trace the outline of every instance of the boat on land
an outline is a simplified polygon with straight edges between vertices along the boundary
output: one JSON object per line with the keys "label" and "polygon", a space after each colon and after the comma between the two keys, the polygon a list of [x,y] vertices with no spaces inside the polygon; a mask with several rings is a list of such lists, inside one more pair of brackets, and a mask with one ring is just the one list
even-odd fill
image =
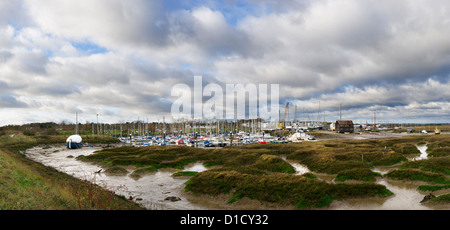
{"label": "boat on land", "polygon": [[214,147],[223,147],[227,145],[227,143],[225,139],[221,137],[217,137],[219,138],[215,138],[210,141],[210,142],[213,148]]}
{"label": "boat on land", "polygon": [[441,131],[436,127],[434,132],[436,135],[440,134]]}
{"label": "boat on land", "polygon": [[261,139],[257,142],[260,144],[267,144],[267,141],[266,141],[262,139]]}
{"label": "boat on land", "polygon": [[213,147],[213,146],[209,140],[205,140],[203,145],[205,146],[203,147]]}
{"label": "boat on land", "polygon": [[288,140],[292,142],[297,142],[306,141],[315,140],[314,136],[307,134],[304,132],[297,132],[288,137]]}
{"label": "boat on land", "polygon": [[75,149],[83,147],[82,146],[82,140],[81,136],[77,135],[72,135],[67,138],[66,143],[67,148],[71,149]]}
{"label": "boat on land", "polygon": [[282,144],[289,143],[289,141],[283,138],[275,138],[271,141],[270,142],[270,143],[275,144]]}

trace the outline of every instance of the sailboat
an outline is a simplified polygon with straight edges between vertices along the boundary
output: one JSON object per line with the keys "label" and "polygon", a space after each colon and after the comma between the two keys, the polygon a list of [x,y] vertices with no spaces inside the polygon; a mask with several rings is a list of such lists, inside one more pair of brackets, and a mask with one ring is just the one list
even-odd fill
{"label": "sailboat", "polygon": [[67,138],[66,143],[67,148],[71,149],[75,149],[83,147],[82,146],[82,140],[81,136],[78,135],[78,115],[76,112],[76,130],[75,135],[72,135]]}
{"label": "sailboat", "polygon": [[440,134],[440,130],[436,127],[435,126],[435,131],[433,132],[437,135]]}

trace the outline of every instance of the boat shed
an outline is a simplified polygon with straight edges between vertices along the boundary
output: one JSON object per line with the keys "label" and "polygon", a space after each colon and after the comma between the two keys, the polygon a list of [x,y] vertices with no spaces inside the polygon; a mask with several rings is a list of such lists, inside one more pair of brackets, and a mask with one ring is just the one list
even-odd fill
{"label": "boat shed", "polygon": [[335,126],[335,127],[336,132],[343,133],[347,133],[345,132],[352,133],[354,132],[354,126],[353,121],[349,120],[337,120]]}

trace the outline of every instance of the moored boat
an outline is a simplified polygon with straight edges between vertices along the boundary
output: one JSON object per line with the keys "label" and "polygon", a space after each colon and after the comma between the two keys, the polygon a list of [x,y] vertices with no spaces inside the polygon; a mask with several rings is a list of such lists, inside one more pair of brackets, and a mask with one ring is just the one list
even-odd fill
{"label": "moored boat", "polygon": [[67,148],[71,149],[75,149],[83,147],[82,146],[82,140],[81,136],[77,135],[72,135],[67,138],[66,143]]}
{"label": "moored boat", "polygon": [[434,132],[436,135],[440,134],[441,131],[436,127]]}

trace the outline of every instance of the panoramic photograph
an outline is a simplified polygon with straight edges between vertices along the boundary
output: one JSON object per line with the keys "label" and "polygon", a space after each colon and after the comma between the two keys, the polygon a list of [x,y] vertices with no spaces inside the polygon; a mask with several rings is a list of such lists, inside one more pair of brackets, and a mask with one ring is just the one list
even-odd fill
{"label": "panoramic photograph", "polygon": [[389,210],[424,210],[445,215],[450,208],[450,2],[443,0],[285,0],[183,0],[0,0],[0,210],[86,210],[120,210],[121,215],[140,214],[155,221],[167,219],[175,226],[275,226],[278,220],[328,213],[342,217],[346,211],[372,210],[390,214]]}

